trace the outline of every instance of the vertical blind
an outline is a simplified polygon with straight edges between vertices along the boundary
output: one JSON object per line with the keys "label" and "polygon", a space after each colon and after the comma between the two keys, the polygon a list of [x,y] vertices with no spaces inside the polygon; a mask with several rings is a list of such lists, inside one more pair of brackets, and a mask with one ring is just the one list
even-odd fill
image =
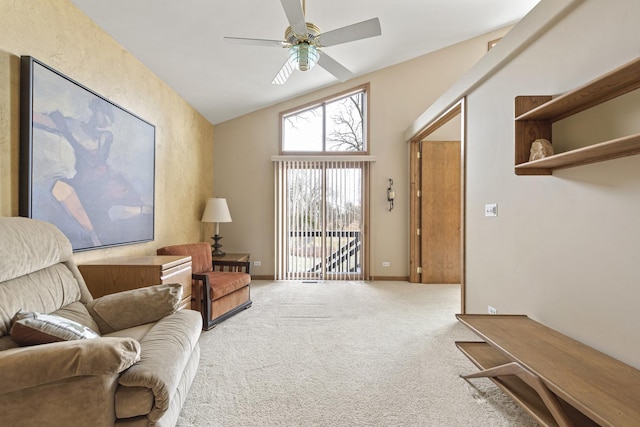
{"label": "vertical blind", "polygon": [[310,160],[294,160],[280,159],[276,161],[275,173],[276,213],[276,280],[363,280],[365,276],[366,248],[365,225],[367,214],[368,165],[370,160],[347,160],[329,157]]}

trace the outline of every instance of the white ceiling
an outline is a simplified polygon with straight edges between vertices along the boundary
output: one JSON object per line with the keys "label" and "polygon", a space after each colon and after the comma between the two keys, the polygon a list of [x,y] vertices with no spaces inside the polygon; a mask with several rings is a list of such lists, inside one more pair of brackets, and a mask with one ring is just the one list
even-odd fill
{"label": "white ceiling", "polygon": [[[337,79],[320,67],[305,72],[295,71],[284,86],[271,85],[271,81],[287,58],[287,49],[223,43],[223,36],[271,39],[283,40],[287,19],[279,0],[70,0],[80,9],[172,88],[212,123],[216,124],[303,94],[338,83]],[[325,32],[378,16],[382,29],[381,36],[325,48],[325,52],[358,76],[411,59],[516,22],[531,10],[540,0],[306,0],[306,18]]]}

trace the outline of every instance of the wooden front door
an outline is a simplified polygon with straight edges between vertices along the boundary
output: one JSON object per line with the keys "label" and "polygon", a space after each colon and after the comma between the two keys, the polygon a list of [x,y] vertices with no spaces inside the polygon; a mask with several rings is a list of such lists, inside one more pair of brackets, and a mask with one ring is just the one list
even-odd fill
{"label": "wooden front door", "polygon": [[461,141],[422,141],[421,148],[420,185],[421,189],[420,206],[420,251],[421,283],[461,283]]}

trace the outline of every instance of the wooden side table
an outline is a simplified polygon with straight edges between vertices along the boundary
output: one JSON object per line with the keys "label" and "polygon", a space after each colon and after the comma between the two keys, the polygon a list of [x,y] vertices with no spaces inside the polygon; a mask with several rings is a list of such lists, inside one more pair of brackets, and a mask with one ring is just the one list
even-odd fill
{"label": "wooden side table", "polygon": [[249,261],[250,257],[250,254],[244,253],[227,253],[222,256],[212,256],[213,265],[223,264],[228,261],[243,262]]}
{"label": "wooden side table", "polygon": [[93,297],[97,298],[109,294],[158,284],[173,283],[180,283],[183,287],[183,293],[180,308],[191,308],[192,265],[191,256],[131,256],[129,257],[121,257],[109,258],[82,264],[78,267]]}

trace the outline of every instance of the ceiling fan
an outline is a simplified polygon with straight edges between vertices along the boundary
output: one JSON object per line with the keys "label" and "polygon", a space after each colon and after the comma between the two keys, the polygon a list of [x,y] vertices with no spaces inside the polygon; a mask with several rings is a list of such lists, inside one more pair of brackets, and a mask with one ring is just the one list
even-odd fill
{"label": "ceiling fan", "polygon": [[295,69],[302,71],[310,70],[317,64],[342,81],[349,79],[352,74],[349,70],[325,53],[322,48],[381,35],[381,29],[378,17],[323,33],[316,25],[306,21],[305,15],[306,7],[306,0],[280,0],[290,25],[285,31],[285,40],[276,40],[230,37],[223,37],[227,42],[252,45],[287,48],[289,52],[289,57],[273,80],[271,84],[284,84]]}

